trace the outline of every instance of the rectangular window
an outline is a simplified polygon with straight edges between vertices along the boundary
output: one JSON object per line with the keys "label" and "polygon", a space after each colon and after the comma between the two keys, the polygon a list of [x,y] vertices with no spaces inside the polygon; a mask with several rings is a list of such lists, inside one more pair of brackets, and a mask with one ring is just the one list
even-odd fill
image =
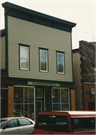
{"label": "rectangular window", "polygon": [[95,117],[91,117],[83,118],[85,117],[81,118],[83,117],[79,118],[71,118],[71,121],[72,129],[74,132],[81,131],[86,131],[95,130]]}
{"label": "rectangular window", "polygon": [[29,70],[29,47],[27,46],[20,45],[20,69],[27,70]]}
{"label": "rectangular window", "polygon": [[41,115],[39,114],[36,126],[35,127],[35,128],[45,130],[46,132],[46,130],[51,132],[52,131],[57,132],[55,131],[60,132],[67,132],[68,134],[69,130],[68,117],[69,116],[59,115],[50,115],[52,114],[47,115],[45,114]]}
{"label": "rectangular window", "polygon": [[14,90],[14,116],[16,117],[23,116],[27,117],[31,119],[34,119],[34,87],[15,87]]}
{"label": "rectangular window", "polygon": [[59,89],[60,88],[56,89],[58,88],[53,88],[52,91],[52,109],[53,111],[60,110],[69,110],[69,102],[68,89],[63,89],[65,88]]}
{"label": "rectangular window", "polygon": [[64,74],[64,53],[58,52],[57,53],[57,73],[62,74]]}
{"label": "rectangular window", "polygon": [[40,71],[43,72],[48,72],[48,50],[40,49]]}

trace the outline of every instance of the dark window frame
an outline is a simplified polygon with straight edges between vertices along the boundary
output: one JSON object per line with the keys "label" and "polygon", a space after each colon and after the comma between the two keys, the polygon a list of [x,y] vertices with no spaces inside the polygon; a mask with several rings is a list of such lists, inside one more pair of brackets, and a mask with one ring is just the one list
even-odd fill
{"label": "dark window frame", "polygon": [[[49,71],[49,49],[45,48],[43,48],[39,47],[39,72],[46,73],[50,72]],[[47,52],[47,70],[45,71],[46,70],[41,70],[40,65],[40,50],[48,51]]]}
{"label": "dark window frame", "polygon": [[[57,74],[62,75],[66,74],[65,73],[65,52],[60,51],[56,51],[56,70]],[[63,63],[64,67],[63,65],[63,72],[58,72],[58,58],[57,54],[59,53],[64,55],[63,58],[64,62]]]}
{"label": "dark window frame", "polygon": [[[29,71],[30,69],[30,45],[27,45],[19,43],[19,70]],[[24,68],[21,68],[20,63],[20,49],[21,45],[23,47],[27,47],[28,49],[28,69]]]}

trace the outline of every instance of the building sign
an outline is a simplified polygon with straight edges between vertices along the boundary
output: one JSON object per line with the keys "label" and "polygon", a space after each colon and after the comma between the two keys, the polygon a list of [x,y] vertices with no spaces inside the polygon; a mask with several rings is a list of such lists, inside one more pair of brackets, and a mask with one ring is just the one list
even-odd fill
{"label": "building sign", "polygon": [[58,83],[44,82],[38,82],[32,81],[28,81],[28,85],[32,85],[43,86],[60,86],[60,84]]}
{"label": "building sign", "polygon": [[95,93],[95,88],[91,88],[91,94],[94,95]]}

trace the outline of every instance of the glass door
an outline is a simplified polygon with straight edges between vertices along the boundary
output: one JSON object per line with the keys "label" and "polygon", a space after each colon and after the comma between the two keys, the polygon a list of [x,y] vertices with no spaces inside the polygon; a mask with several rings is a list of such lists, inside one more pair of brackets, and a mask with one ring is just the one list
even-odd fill
{"label": "glass door", "polygon": [[43,95],[44,97],[43,92],[44,91],[43,88],[36,88],[36,117],[38,113],[38,112],[43,111]]}
{"label": "glass door", "polygon": [[38,114],[38,112],[42,111],[42,100],[37,100],[36,103],[36,114]]}
{"label": "glass door", "polygon": [[44,111],[51,111],[51,96],[50,89],[51,88],[47,87],[45,88],[44,89]]}

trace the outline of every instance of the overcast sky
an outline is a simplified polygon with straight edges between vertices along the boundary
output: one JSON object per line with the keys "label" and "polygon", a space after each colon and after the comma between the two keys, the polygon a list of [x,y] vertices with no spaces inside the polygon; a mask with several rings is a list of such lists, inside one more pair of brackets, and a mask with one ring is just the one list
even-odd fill
{"label": "overcast sky", "polygon": [[[62,19],[76,23],[76,25],[72,30],[72,48],[75,49],[79,47],[79,42],[80,40],[84,40],[90,42],[96,41],[96,0],[7,0],[7,1],[17,5],[25,7],[42,13],[56,17]],[[0,11],[0,29],[3,29],[5,27],[4,20],[4,9],[2,7],[2,3],[6,2],[6,0],[1,0]]]}

